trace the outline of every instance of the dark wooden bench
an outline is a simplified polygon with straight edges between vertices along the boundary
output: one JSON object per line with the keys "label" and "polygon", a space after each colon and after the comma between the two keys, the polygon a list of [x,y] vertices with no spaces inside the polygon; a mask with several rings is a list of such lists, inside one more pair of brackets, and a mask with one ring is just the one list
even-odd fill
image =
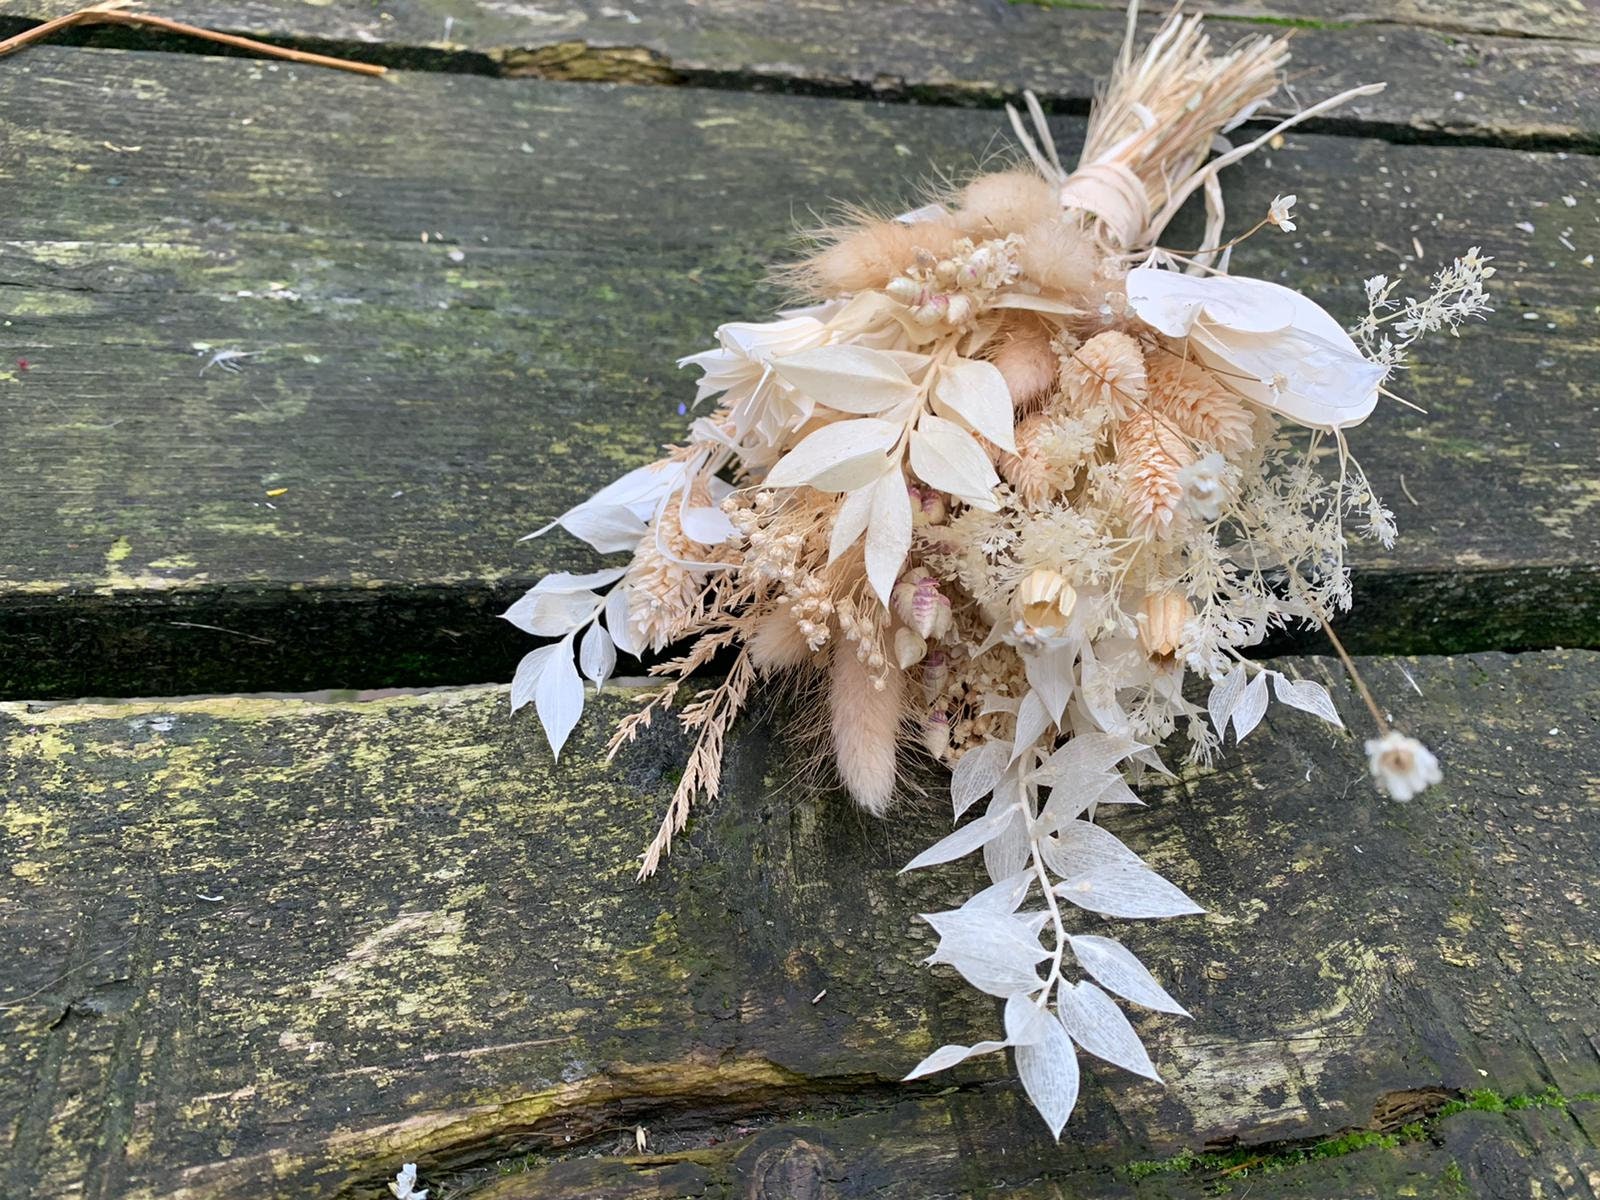
{"label": "dark wooden bench", "polygon": [[[1115,8],[894,3],[304,3],[198,0],[173,16],[397,67],[381,80],[204,53],[164,36],[104,28],[0,61],[0,871],[0,1188],[7,1197],[372,1197],[409,1160],[438,1197],[1245,1196],[1592,1196],[1600,1191],[1600,924],[1591,892],[1600,838],[1600,170],[1600,19],[1580,0],[1415,0],[1382,12],[1341,0],[1216,3],[1218,38],[1294,23],[1297,96],[1387,77],[1392,88],[1289,138],[1226,183],[1238,213],[1298,192],[1301,230],[1240,248],[1237,270],[1297,282],[1341,317],[1355,314],[1366,275],[1426,272],[1476,243],[1500,266],[1493,327],[1427,345],[1405,387],[1430,413],[1386,407],[1355,438],[1403,525],[1395,552],[1360,549],[1350,633],[1380,697],[1446,761],[1446,783],[1408,806],[1372,794],[1357,744],[1287,710],[1215,771],[1189,772],[1118,829],[1213,915],[1126,934],[1196,1017],[1141,1021],[1169,1088],[1096,1069],[1061,1146],[1049,1143],[998,1060],[910,1086],[895,1081],[933,1045],[986,1036],[996,1014],[952,979],[916,965],[924,911],[952,895],[949,874],[895,875],[940,819],[933,804],[880,825],[797,783],[778,716],[741,728],[727,789],[651,885],[631,881],[683,750],[667,729],[607,766],[601,748],[628,686],[597,702],[559,768],[499,688],[526,642],[492,615],[552,566],[587,562],[571,540],[515,540],[678,433],[689,385],[672,360],[777,300],[761,281],[808,205],[909,197],[926,166],[959,171],[1000,147],[998,102],[1030,86],[1052,103],[1066,151],[1122,26]],[[0,0],[0,35],[20,31],[70,4]],[[1303,656],[1284,663],[1344,691],[1342,672]],[[205,696],[97,703],[82,696]]]}

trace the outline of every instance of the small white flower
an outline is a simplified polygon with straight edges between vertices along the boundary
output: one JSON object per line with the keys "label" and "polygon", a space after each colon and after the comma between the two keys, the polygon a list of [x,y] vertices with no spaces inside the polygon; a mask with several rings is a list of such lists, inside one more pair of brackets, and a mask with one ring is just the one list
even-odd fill
{"label": "small white flower", "polygon": [[1194,516],[1208,523],[1218,519],[1225,492],[1222,478],[1225,462],[1220,452],[1212,451],[1182,469],[1178,475],[1178,482],[1183,491],[1183,505]]}
{"label": "small white flower", "polygon": [[811,403],[783,385],[771,369],[771,359],[820,345],[828,332],[824,324],[811,315],[801,315],[766,323],[728,323],[717,328],[718,347],[679,359],[678,366],[699,366],[704,373],[698,384],[695,404],[721,392],[739,438],[755,434],[767,445],[776,445],[789,430],[798,427],[811,413]]}
{"label": "small white flower", "polygon": [[394,1179],[388,1186],[396,1200],[427,1200],[429,1189],[415,1190],[417,1174],[416,1163],[405,1163]]}
{"label": "small white flower", "polygon": [[1371,773],[1380,790],[1397,800],[1408,801],[1426,789],[1442,780],[1442,773],[1436,758],[1421,742],[1392,729],[1380,738],[1367,740],[1365,744]]}
{"label": "small white flower", "polygon": [[1292,211],[1297,199],[1297,195],[1291,194],[1287,196],[1276,196],[1269,207],[1268,222],[1286,232],[1292,232],[1297,228],[1296,224],[1292,219]]}

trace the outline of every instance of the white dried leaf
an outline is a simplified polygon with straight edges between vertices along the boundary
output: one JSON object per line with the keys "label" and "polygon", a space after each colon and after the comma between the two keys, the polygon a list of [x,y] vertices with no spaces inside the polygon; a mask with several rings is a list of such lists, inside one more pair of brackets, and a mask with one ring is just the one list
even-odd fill
{"label": "white dried leaf", "polygon": [[623,653],[638,657],[642,650],[629,618],[629,603],[628,592],[625,585],[614,588],[606,597],[604,609],[607,629],[617,649]]}
{"label": "white dried leaf", "polygon": [[866,529],[870,519],[875,488],[869,485],[849,492],[841,504],[830,536],[829,563],[833,562],[854,545]]}
{"label": "white dried leaf", "polygon": [[1086,791],[1097,788],[1110,779],[1112,769],[1135,752],[1144,748],[1143,744],[1123,734],[1096,732],[1074,736],[1051,754],[1030,776],[1038,785]]}
{"label": "white dried leaf", "polygon": [[580,643],[579,660],[583,673],[599,687],[603,686],[615,669],[617,654],[613,641],[597,621],[589,627]]}
{"label": "white dried leaf", "polygon": [[995,740],[985,742],[963,754],[952,772],[951,791],[955,819],[959,820],[963,813],[975,803],[990,794],[1000,782],[1008,762],[1011,743]]}
{"label": "white dried leaf", "polygon": [[1018,708],[1012,754],[1012,760],[1028,749],[1032,748],[1051,726],[1051,717],[1037,689],[1030,689]]}
{"label": "white dried leaf", "polygon": [[973,986],[990,995],[1008,996],[1019,991],[1036,991],[1043,985],[1037,974],[1036,963],[1049,956],[1030,926],[1008,914],[991,909],[963,909],[923,915],[940,936],[939,944],[927,962],[951,965]]}
{"label": "white dried leaf", "polygon": [[1015,454],[1014,411],[1009,390],[1000,371],[991,363],[977,360],[960,359],[940,372],[933,392],[936,402],[956,415],[972,430],[1005,451]]}
{"label": "white dried leaf", "polygon": [[1074,1042],[1088,1052],[1103,1060],[1158,1082],[1160,1078],[1141,1040],[1124,1013],[1108,995],[1093,983],[1084,981],[1074,985],[1064,983],[1058,993],[1058,1015],[1061,1023]]}
{"label": "white dried leaf", "polygon": [[910,440],[910,457],[913,470],[924,483],[986,511],[997,511],[999,506],[993,492],[999,480],[988,457],[973,437],[956,423],[926,413],[921,419]]}
{"label": "white dried leaf", "polygon": [[988,302],[989,308],[1008,309],[1018,309],[1056,315],[1086,315],[1082,308],[1054,298],[1019,292],[1006,292],[991,298]]}
{"label": "white dried leaf", "polygon": [[1029,993],[1019,992],[1008,997],[1004,1009],[1004,1022],[1007,1043],[1013,1046],[1037,1045],[1049,1038],[1049,1032],[1045,1027],[1057,1022],[1048,1008],[1037,1004]]}
{"label": "white dried leaf", "polygon": [[572,635],[559,644],[561,652],[550,659],[540,674],[534,690],[534,704],[555,758],[559,759],[560,752],[571,731],[581,716],[584,705],[584,687],[573,659]]}
{"label": "white dried leaf", "polygon": [[1170,336],[1185,339],[1199,363],[1217,372],[1231,388],[1259,405],[1310,428],[1342,428],[1361,423],[1374,408],[1386,368],[1367,359],[1336,320],[1322,308],[1296,291],[1271,282],[1230,275],[1200,276],[1146,266],[1129,271],[1126,281],[1128,304],[1139,317]]}
{"label": "white dried leaf", "polygon": [[1207,705],[1209,717],[1219,738],[1225,738],[1228,725],[1234,710],[1238,704],[1248,680],[1248,670],[1241,665],[1236,665],[1225,677],[1214,685],[1210,693]]}
{"label": "white dried leaf", "polygon": [[601,604],[600,596],[591,591],[540,590],[536,587],[511,605],[501,616],[522,631],[540,637],[563,637],[574,630],[591,616]]}
{"label": "white dried leaf", "polygon": [[1110,804],[1125,804],[1145,807],[1145,802],[1141,799],[1137,795],[1122,777],[1116,775],[1103,791],[1095,795],[1091,803],[1096,806]]}
{"label": "white dried leaf", "polygon": [[1035,873],[1030,869],[1025,869],[1004,880],[993,884],[977,893],[961,905],[961,911],[989,911],[1010,914],[1014,913],[1027,896],[1036,878]]}
{"label": "white dried leaf", "polygon": [[691,540],[704,546],[716,546],[737,537],[738,531],[731,521],[719,508],[706,506],[693,506],[685,505],[679,509],[679,524],[684,534]]}
{"label": "white dried leaf", "polygon": [[970,1046],[955,1044],[944,1045],[927,1056],[909,1073],[902,1080],[909,1081],[952,1067],[973,1056],[1003,1049],[1007,1046],[1004,1041],[983,1041]]}
{"label": "white dried leaf", "polygon": [[886,352],[859,345],[839,344],[814,348],[772,359],[772,367],[780,378],[817,403],[842,412],[867,415],[880,413],[916,397],[917,389],[894,356]]}
{"label": "white dried leaf", "polygon": [[1121,682],[1117,674],[1099,661],[1087,644],[1081,650],[1079,700],[1102,730],[1121,731],[1130,728],[1130,718],[1117,699],[1117,692]]}
{"label": "white dried leaf", "polygon": [[[1023,655],[1025,673],[1030,685],[1039,695],[1052,722],[1059,724],[1073,690],[1073,668],[1078,652],[1076,646],[1068,644],[1043,648]],[[1018,736],[1017,742],[1022,745],[1025,740]]]}
{"label": "white dried leaf", "polygon": [[1059,1021],[1053,1020],[1041,1026],[1041,1041],[1016,1047],[1014,1054],[1019,1077],[1030,1099],[1057,1140],[1076,1103],[1079,1086],[1079,1071],[1076,1053],[1069,1037]]}
{"label": "white dried leaf", "polygon": [[634,550],[648,531],[646,521],[624,506],[604,505],[591,502],[577,507],[561,517],[557,522],[570,533],[603,554]]}
{"label": "white dried leaf", "polygon": [[[1025,821],[1017,820],[1005,824],[997,835],[986,842],[983,847],[985,868],[991,880],[997,882],[1010,877],[1026,866],[1031,858],[1029,833]],[[1015,774],[1008,774],[997,787],[989,809],[989,813],[1016,812],[1021,800],[1021,785]]]}
{"label": "white dried leaf", "polygon": [[1056,894],[1085,909],[1108,916],[1135,919],[1172,917],[1205,912],[1180,889],[1149,868],[1122,864],[1097,866],[1068,878],[1054,888]]}
{"label": "white dried leaf", "polygon": [[1116,940],[1096,935],[1069,936],[1070,947],[1079,964],[1106,989],[1133,1002],[1155,1010],[1183,1016],[1190,1015],[1159,984],[1133,953]]}
{"label": "white dried leaf", "polygon": [[555,643],[534,649],[521,659],[515,672],[510,691],[511,708],[515,712],[534,699],[538,683],[550,661],[564,650],[570,655],[570,646],[564,643]]}
{"label": "white dried leaf", "polygon": [[796,487],[807,484],[822,491],[850,491],[875,481],[888,466],[885,456],[902,434],[901,424],[870,418],[834,422],[812,432],[772,467],[764,482],[771,487]]}
{"label": "white dried leaf", "polygon": [[1264,716],[1269,702],[1267,672],[1259,672],[1245,688],[1241,697],[1232,714],[1232,719],[1237,743],[1241,743],[1248,734],[1254,730]]}
{"label": "white dried leaf", "polygon": [[392,1182],[388,1183],[388,1188],[395,1200],[428,1200],[429,1189],[417,1189],[415,1185],[417,1181],[417,1168],[415,1163],[404,1163]]}
{"label": "white dried leaf", "polygon": [[559,525],[603,553],[632,550],[646,531],[646,523],[666,496],[681,483],[687,469],[684,463],[660,461],[635,469],[529,536],[536,537]]}
{"label": "white dried leaf", "polygon": [[912,512],[908,490],[904,479],[898,470],[891,470],[883,475],[872,488],[871,510],[865,549],[865,564],[870,585],[886,607],[910,547],[912,536]]}
{"label": "white dried leaf", "polygon": [[1342,721],[1331,697],[1324,686],[1315,681],[1305,679],[1291,680],[1279,673],[1273,672],[1274,691],[1279,702],[1296,709],[1310,713],[1331,724],[1343,728]]}
{"label": "white dried leaf", "polygon": [[1046,864],[1058,877],[1071,878],[1091,869],[1119,865],[1143,869],[1145,865],[1138,855],[1107,830],[1088,821],[1073,818],[1063,823],[1058,832],[1040,841]]}
{"label": "white dried leaf", "polygon": [[1018,817],[1018,808],[1014,804],[997,810],[993,808],[985,815],[960,828],[917,856],[903,868],[901,873],[954,860],[971,852],[1003,832]]}
{"label": "white dried leaf", "polygon": [[531,590],[536,593],[553,592],[576,592],[593,590],[615,582],[624,576],[628,570],[626,566],[606,569],[582,574],[573,574],[566,572],[556,572],[545,576]]}

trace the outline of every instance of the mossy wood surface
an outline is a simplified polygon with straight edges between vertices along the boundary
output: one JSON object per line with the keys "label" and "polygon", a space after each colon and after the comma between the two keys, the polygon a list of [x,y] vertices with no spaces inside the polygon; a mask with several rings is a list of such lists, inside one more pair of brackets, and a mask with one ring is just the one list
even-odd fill
{"label": "mossy wood surface", "polygon": [[[0,695],[38,697],[463,683],[503,677],[524,640],[490,616],[548,568],[584,561],[566,539],[515,540],[682,432],[693,380],[673,365],[724,320],[759,317],[779,302],[759,281],[789,249],[792,226],[835,198],[910,204],[918,171],[964,172],[1003,144],[996,112],[657,87],[608,87],[401,71],[379,81],[287,65],[163,53],[37,47],[0,68],[0,184],[7,212],[0,264],[7,350],[0,371],[6,485],[0,503]],[[1596,296],[1600,211],[1593,157],[1299,134],[1231,174],[1227,191],[1239,223],[1255,218],[1278,191],[1301,196],[1301,231],[1253,238],[1234,258],[1238,271],[1294,281],[1343,317],[1357,312],[1362,278],[1378,272],[1421,274],[1479,242],[1500,266],[1494,327],[1432,342],[1400,384],[1429,414],[1387,404],[1353,439],[1404,531],[1395,554],[1360,545],[1352,642],[1375,652],[1600,645]],[[235,374],[209,361],[217,350],[248,352]],[[1081,119],[1058,120],[1065,153],[1081,138]],[[1199,236],[1193,220],[1171,232],[1177,246]]]}
{"label": "mossy wood surface", "polygon": [[[933,1045],[995,1035],[995,1005],[916,957],[932,940],[914,914],[958,902],[976,865],[896,876],[948,819],[943,781],[881,825],[811,778],[818,751],[763,692],[734,742],[727,787],[650,885],[631,879],[685,754],[670,725],[606,766],[604,736],[636,696],[624,686],[596,701],[559,766],[497,687],[341,702],[210,698],[48,706],[33,697],[471,683],[505,678],[528,641],[491,615],[547,569],[591,562],[568,540],[514,540],[682,432],[692,381],[672,365],[723,320],[758,317],[781,299],[761,282],[799,222],[838,199],[910,205],[917,171],[965,172],[1004,145],[996,105],[1026,86],[1079,114],[1121,35],[1119,4],[661,2],[196,0],[169,15],[416,70],[374,80],[195,53],[199,45],[121,29],[72,36],[103,48],[41,47],[0,63],[0,467],[0,696],[0,791],[0,1195],[91,1200],[373,1198],[403,1161],[419,1161],[434,1200],[939,1197],[1600,1197],[1600,926],[1590,894],[1600,841],[1600,655],[1581,650],[1368,660],[1378,698],[1441,754],[1447,782],[1407,806],[1374,795],[1356,741],[1283,709],[1214,772],[1191,771],[1109,825],[1211,910],[1207,918],[1151,924],[1082,920],[1138,949],[1195,1019],[1141,1018],[1167,1090],[1092,1064],[1067,1139],[1052,1146],[999,1058],[912,1086],[895,1081]],[[1237,270],[1292,282],[1348,318],[1367,275],[1428,272],[1475,243],[1501,266],[1494,325],[1429,345],[1402,385],[1430,414],[1386,406],[1353,440],[1403,526],[1396,553],[1359,548],[1351,642],[1380,653],[1600,646],[1598,286],[1600,22],[1584,0],[1225,0],[1218,40],[1294,25],[1298,100],[1383,77],[1392,85],[1230,174],[1236,225],[1298,192],[1301,230],[1243,245]],[[0,0],[0,34],[69,9],[76,0]],[[1302,658],[1283,665],[1330,682],[1345,713],[1359,713],[1336,667]],[[1055,121],[1064,154],[1076,151],[1082,120]],[[236,374],[208,361],[217,350],[248,352]]]}
{"label": "mossy wood surface", "polygon": [[[999,1059],[913,1086],[894,1081],[933,1045],[994,1034],[993,1003],[915,958],[932,943],[915,915],[961,898],[974,864],[899,877],[895,871],[948,820],[940,786],[884,824],[865,822],[840,795],[797,783],[808,755],[769,718],[746,724],[732,746],[729,785],[650,885],[634,884],[631,863],[668,796],[684,746],[669,728],[600,766],[605,728],[630,702],[626,689],[601,698],[555,769],[531,720],[509,721],[501,688],[348,703],[239,699],[0,708],[0,780],[8,887],[0,897],[1,1189],[15,1197],[374,1197],[401,1161],[417,1161],[440,1197],[660,1197],[1071,1196],[1589,1196],[1600,1168],[1595,996],[1600,984],[1600,925],[1591,890],[1600,841],[1600,654],[1553,652],[1367,662],[1375,692],[1450,765],[1445,784],[1407,805],[1374,796],[1353,740],[1283,708],[1217,772],[1192,772],[1110,826],[1210,909],[1208,917],[1152,924],[1078,922],[1127,939],[1192,1011],[1194,1019],[1140,1018],[1168,1089],[1094,1066],[1066,1139],[1051,1145]],[[1340,672],[1318,659],[1282,665],[1329,682],[1346,713],[1355,709]]]}
{"label": "mossy wood surface", "polygon": [[[1047,100],[1081,110],[1114,59],[1125,25],[1120,3],[1023,4],[989,0],[658,0],[629,6],[602,0],[545,0],[508,4],[485,0],[403,0],[378,6],[359,0],[198,0],[183,7],[186,19],[221,29],[398,66],[589,81],[768,89],[993,105],[1030,87]],[[1214,17],[1217,41],[1294,30],[1294,92],[1302,100],[1376,80],[1390,81],[1387,93],[1355,102],[1320,121],[1324,128],[1362,129],[1400,141],[1448,139],[1595,150],[1600,147],[1600,18],[1581,0],[1431,0],[1373,4],[1350,0],[1228,1],[1185,6]],[[17,30],[75,7],[78,0],[0,0],[0,29]],[[96,44],[205,49],[161,33],[104,28],[84,35]],[[1168,6],[1148,3],[1142,29],[1152,32]]]}

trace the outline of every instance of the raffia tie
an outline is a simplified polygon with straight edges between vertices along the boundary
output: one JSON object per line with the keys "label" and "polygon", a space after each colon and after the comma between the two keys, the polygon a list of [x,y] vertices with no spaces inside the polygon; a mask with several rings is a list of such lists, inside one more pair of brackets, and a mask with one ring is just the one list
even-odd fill
{"label": "raffia tie", "polygon": [[1144,186],[1135,173],[1120,161],[1105,159],[1081,165],[1069,175],[1062,166],[1043,110],[1032,91],[1024,92],[1024,102],[1033,126],[1031,132],[1018,109],[1008,104],[1006,110],[1014,132],[1031,161],[1047,177],[1059,182],[1062,208],[1085,211],[1100,220],[1110,238],[1126,251],[1141,244],[1154,216],[1152,203]]}
{"label": "raffia tie", "polygon": [[1125,250],[1141,244],[1154,215],[1150,199],[1143,184],[1134,172],[1120,162],[1101,161],[1082,165],[1060,184],[1060,201],[1063,208],[1084,210],[1096,217],[1105,227],[1110,236]]}

